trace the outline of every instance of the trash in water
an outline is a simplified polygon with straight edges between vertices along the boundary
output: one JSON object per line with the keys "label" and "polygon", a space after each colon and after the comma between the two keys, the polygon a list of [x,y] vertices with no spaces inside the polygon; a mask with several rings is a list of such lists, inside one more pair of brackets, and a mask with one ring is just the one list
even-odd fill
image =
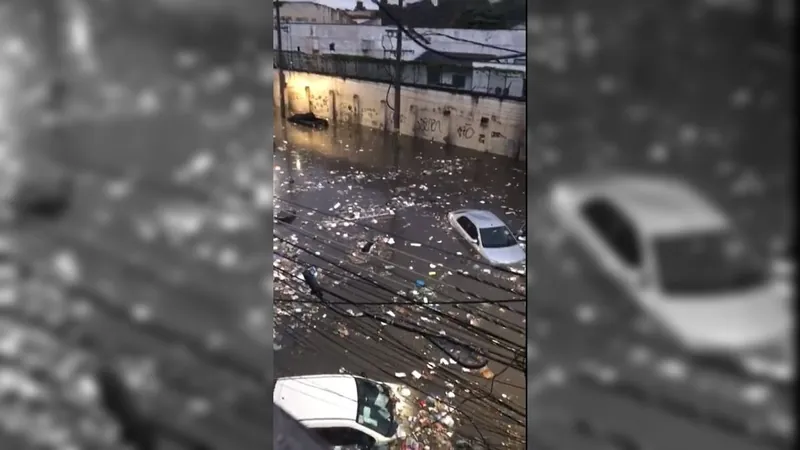
{"label": "trash in water", "polygon": [[290,224],[296,220],[297,216],[295,211],[280,211],[276,214],[275,219],[276,220],[283,223]]}
{"label": "trash in water", "polygon": [[291,116],[288,121],[295,124],[300,125],[306,126],[319,129],[323,129],[328,127],[329,125],[328,121],[315,115],[312,111],[308,113],[296,114]]}

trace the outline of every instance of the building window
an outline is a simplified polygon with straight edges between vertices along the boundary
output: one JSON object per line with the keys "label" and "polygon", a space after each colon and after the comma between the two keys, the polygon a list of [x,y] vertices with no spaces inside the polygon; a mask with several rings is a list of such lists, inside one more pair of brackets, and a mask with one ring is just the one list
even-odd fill
{"label": "building window", "polygon": [[453,74],[452,77],[452,86],[458,88],[464,88],[466,85],[466,78],[464,75],[458,74]]}
{"label": "building window", "polygon": [[433,66],[429,66],[427,69],[427,83],[431,85],[438,85],[441,83],[442,73],[441,68]]}

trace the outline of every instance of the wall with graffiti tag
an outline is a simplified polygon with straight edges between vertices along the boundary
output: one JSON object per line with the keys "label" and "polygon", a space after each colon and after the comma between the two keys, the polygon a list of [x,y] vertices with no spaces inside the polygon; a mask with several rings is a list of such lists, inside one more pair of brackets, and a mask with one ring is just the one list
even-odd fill
{"label": "wall with graffiti tag", "polygon": [[[517,159],[525,159],[525,106],[523,102],[409,87],[403,87],[401,91],[400,133],[449,145],[502,155]],[[286,98],[288,114],[311,112],[334,123],[347,123],[393,131],[393,105],[394,93],[387,84],[296,72],[286,72]],[[274,89],[275,108],[279,108],[280,90],[275,76]]]}

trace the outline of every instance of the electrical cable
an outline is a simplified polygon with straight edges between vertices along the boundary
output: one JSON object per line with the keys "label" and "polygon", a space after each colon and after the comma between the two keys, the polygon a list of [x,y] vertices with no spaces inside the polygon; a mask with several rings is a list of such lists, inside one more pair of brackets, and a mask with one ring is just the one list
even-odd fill
{"label": "electrical cable", "polygon": [[[332,309],[332,311],[348,320],[348,324],[356,331],[360,331],[371,339],[376,339],[386,344],[385,339],[380,337],[385,332],[386,328],[378,321],[372,322],[382,325],[374,329],[365,328],[367,322],[359,321],[353,321],[354,317],[336,309]],[[395,345],[389,345],[389,348],[393,348],[397,351],[404,354],[413,359],[413,362],[421,364],[428,364],[428,360],[422,357],[418,349],[414,349],[407,346],[405,342],[400,342],[399,346]],[[453,379],[453,383],[460,384],[465,383],[466,379]],[[290,314],[296,313],[295,311],[289,310],[285,313]],[[307,325],[306,321],[302,321],[303,324]],[[437,348],[435,347],[431,345],[432,348]]]}
{"label": "electrical cable", "polygon": [[[411,325],[407,323],[398,321],[396,318],[388,319],[372,313],[366,312],[361,309],[362,316],[407,332],[421,336],[425,338],[444,353],[449,355],[457,360],[458,356],[454,357],[452,352],[443,347],[442,341],[457,348],[469,349],[469,352],[477,353],[482,355],[487,352],[475,348],[471,343],[462,342],[458,339],[425,329],[418,325]],[[339,294],[320,286],[320,290],[324,293],[333,296],[342,301],[347,302],[352,306],[357,307],[360,305]],[[352,317],[352,315],[341,311],[337,308],[333,307],[330,309],[346,317]],[[470,364],[462,364],[467,368]],[[480,365],[482,368],[485,364]]]}
{"label": "electrical cable", "polygon": [[[720,421],[718,420],[723,420],[715,417],[717,416],[713,416],[716,418],[713,420],[717,421],[715,423]],[[674,404],[674,401],[673,401],[670,403],[664,405],[670,405]],[[712,425],[714,424],[709,423]],[[714,426],[716,426],[715,424]]]}
{"label": "electrical cable", "polygon": [[[692,360],[701,367],[702,367],[708,370],[718,371],[722,370],[730,375],[740,376],[746,379],[748,378],[752,378],[752,375],[742,373],[741,368],[734,368],[730,367],[726,368],[718,367],[713,366],[721,366],[711,361],[706,361],[706,358],[693,357]],[[620,329],[610,330],[609,336],[618,336],[630,334]],[[757,379],[761,379],[768,382],[772,385],[776,385],[781,386],[780,382],[763,377],[756,377]],[[649,342],[653,342],[653,336],[648,337],[640,336],[639,340],[644,339]],[[540,311],[541,305],[537,305],[537,314],[541,316],[544,311]],[[656,344],[656,348],[665,346],[662,344]],[[596,327],[599,325],[588,325],[591,327]],[[559,316],[563,316],[563,313],[558,313]],[[611,324],[611,328],[615,327]],[[607,325],[606,328],[610,328]]]}
{"label": "electrical cable", "polygon": [[[408,381],[398,377],[393,373],[380,366],[376,365],[372,359],[363,356],[358,352],[349,352],[351,355],[372,367],[377,371],[382,373],[396,382],[405,385]],[[308,330],[318,335],[336,347],[345,351],[349,350],[330,336],[324,333],[319,329],[315,327],[307,327]],[[462,411],[457,411],[464,418],[471,422],[474,428],[478,428],[474,418],[469,414]],[[416,386],[412,389],[427,397],[434,398],[439,397]],[[499,436],[507,436],[507,430],[499,429],[495,432]],[[299,323],[303,323],[303,317],[290,312]],[[488,449],[493,448],[484,441],[484,446]],[[524,427],[524,422],[520,422],[518,426]],[[516,438],[510,438],[516,441]]]}
{"label": "electrical cable", "polygon": [[491,57],[481,58],[472,57],[468,58],[449,54],[432,48],[413,32],[403,25],[401,21],[394,16],[386,7],[377,0],[373,0],[373,3],[377,5],[382,12],[412,41],[421,47],[430,52],[451,60],[459,60],[472,62],[481,61],[497,61],[507,59],[512,59],[526,57],[526,52],[516,52],[508,54]]}
{"label": "electrical cable", "polygon": [[[497,50],[505,51],[510,53],[519,51],[507,48],[493,45],[472,40],[461,38],[443,33],[439,32],[426,32],[419,35],[423,37],[434,36],[443,37],[454,41],[466,43],[492,49]],[[526,32],[522,31],[523,35]]]}
{"label": "electrical cable", "polygon": [[[482,284],[514,295],[524,295],[524,293],[519,292],[491,281],[481,279],[463,270],[455,269],[447,266],[413,254],[392,246],[392,251],[414,260],[430,264],[441,268]],[[280,221],[276,221],[276,225],[280,225],[297,232],[301,233],[315,241],[332,245],[337,245],[345,250],[351,248],[346,244],[341,242],[333,238],[320,236],[302,228]],[[452,288],[461,293],[477,299],[482,299],[483,297],[465,290],[464,289],[433,278],[427,275],[408,269],[403,269],[406,271],[448,287]],[[392,262],[372,254],[368,254],[365,256],[388,264],[393,264]],[[321,226],[318,221],[306,219],[304,220]],[[306,206],[306,209],[316,212],[311,208]],[[518,274],[514,273],[515,276],[523,276],[523,274]],[[393,237],[397,237],[387,233],[382,233]],[[524,312],[514,311],[522,314],[526,314]],[[408,241],[408,239],[402,239]]]}
{"label": "electrical cable", "polygon": [[[521,333],[525,332],[524,327],[518,326],[509,322],[505,319],[489,312],[478,309],[472,309],[468,311],[461,307],[463,303],[470,303],[455,299],[453,296],[440,291],[436,291],[437,295],[441,295],[454,301],[449,303],[456,306],[454,307],[467,313],[475,315],[498,325],[504,328],[517,331]],[[458,292],[481,301],[473,301],[472,303],[482,304],[480,303],[492,304],[497,302],[487,299],[471,292],[448,283],[445,283],[423,274],[405,268],[404,270],[416,275],[422,279],[426,279],[434,282],[446,287],[450,287]],[[311,238],[317,242],[324,244],[337,243],[342,248],[347,248],[346,245],[334,240],[325,238],[323,241],[318,236],[309,234],[305,230],[298,228],[292,228],[298,233]],[[402,276],[396,270],[393,275],[404,280],[403,282],[394,281],[391,277],[384,277],[384,280],[394,282],[401,290],[409,286],[405,283],[413,284],[417,281]],[[355,273],[346,269],[340,263],[337,268],[355,276],[357,279],[364,279],[363,275]],[[526,313],[507,306],[508,310],[515,313],[525,318]],[[393,266],[392,262],[373,255],[367,256]],[[432,304],[447,304],[437,301],[433,301]],[[373,279],[369,278],[371,285],[377,282]],[[526,300],[518,299],[522,302],[526,302]],[[453,270],[443,266],[444,269]]]}
{"label": "electrical cable", "polygon": [[[473,362],[465,362],[462,359],[461,363],[465,368],[479,369],[483,368],[487,362],[486,357],[501,364],[507,363],[504,360],[505,356],[491,350],[487,350],[477,357],[481,359],[472,358]],[[364,314],[356,314],[349,311],[342,311],[337,308],[323,302],[321,304],[341,316],[347,319],[354,319],[365,318]],[[436,341],[441,338],[437,336],[433,341],[430,336],[423,336],[430,343],[432,347],[458,361],[459,357],[454,358],[451,351],[443,347],[447,345]],[[289,287],[299,295],[307,296],[308,294],[295,286]],[[378,333],[384,329],[380,328]]]}
{"label": "electrical cable", "polygon": [[[425,309],[436,315],[460,325],[466,329],[478,334],[482,333],[490,339],[499,342],[503,342],[512,347],[510,348],[520,349],[519,344],[510,341],[503,337],[491,332],[476,327],[467,322],[462,321],[456,318],[441,312],[434,308],[424,305]],[[287,244],[294,247],[330,264],[336,264],[327,259],[291,242],[287,240],[282,240]],[[378,283],[373,281],[373,285],[378,288],[394,293],[392,290],[386,288]],[[412,300],[404,295],[400,295],[400,297],[404,298],[408,301]],[[277,254],[282,257],[286,258],[286,256],[275,252]],[[367,281],[372,281],[367,278],[364,279]],[[341,299],[346,301],[348,299]]]}
{"label": "electrical cable", "polygon": [[[417,358],[419,358],[418,352],[414,350],[404,348],[400,350],[410,352]],[[334,311],[343,316],[344,316],[349,319],[351,318],[350,315],[344,313],[340,311]],[[370,331],[365,333],[370,334]],[[520,413],[523,415],[524,417],[524,413]],[[518,356],[520,354],[517,354],[517,358]]]}
{"label": "electrical cable", "polygon": [[[486,301],[480,300],[458,300],[446,301],[437,300],[427,303],[432,306],[439,305],[458,305],[473,304],[482,305],[486,304],[493,305],[503,305],[513,303],[525,302],[527,300],[515,299],[510,299],[506,300],[490,300]],[[363,306],[387,306],[385,305],[402,306],[411,305],[418,306],[426,304],[419,300],[401,301],[389,301],[367,302]],[[302,300],[284,299],[276,299],[272,300],[277,303],[282,303],[313,304],[317,303],[334,304],[353,304],[349,301],[344,302],[328,301],[324,301],[317,299]],[[295,276],[291,272],[275,267],[273,269],[288,276]]]}
{"label": "electrical cable", "polygon": [[[412,356],[416,359],[420,358],[418,350],[411,349],[400,342],[401,348],[394,347],[402,352],[407,352],[411,356]],[[347,319],[352,319],[353,317],[351,314],[347,314],[341,311],[335,310],[333,311]],[[373,331],[368,330],[364,329],[364,333],[371,336],[377,338]],[[298,290],[297,294],[301,295],[308,296],[309,294]],[[512,386],[518,389],[524,389],[524,387],[518,386]],[[425,363],[425,359],[420,359],[420,363]],[[460,380],[459,383],[460,384],[464,382],[464,380]],[[384,330],[384,328],[379,328],[379,334],[380,330]],[[505,364],[513,363],[513,359],[511,362]],[[362,323],[361,321],[356,323]],[[519,366],[518,369],[522,369]]]}
{"label": "electrical cable", "polygon": [[[413,240],[396,234],[386,232],[370,225],[358,222],[358,220],[348,219],[339,215],[327,212],[300,204],[296,202],[285,199],[275,195],[274,200],[280,202],[305,210],[360,227],[362,227],[403,241],[414,242]],[[494,270],[516,276],[522,275],[505,268],[496,266],[489,263],[475,259],[469,258],[433,245],[417,242],[420,246],[436,251],[442,254],[457,258],[467,259],[471,262]],[[482,282],[486,280],[476,280]]]}
{"label": "electrical cable", "polygon": [[[518,326],[496,315],[477,309],[466,310],[456,301],[453,307],[468,314],[472,314],[494,323],[503,328],[512,331],[516,331],[524,334],[524,327]],[[378,286],[380,283],[373,279],[346,269],[340,264],[331,264],[337,268],[347,272],[362,280],[366,281],[372,286]],[[394,282],[399,286],[401,290],[407,286],[406,284],[397,282],[388,277],[384,277],[385,280]],[[384,286],[380,286],[381,289],[391,293],[395,298],[399,293]],[[330,263],[331,262],[313,252],[316,258]],[[520,312],[512,308],[508,309],[523,317],[525,313]],[[456,299],[442,292],[437,292],[446,298]],[[406,279],[406,281],[413,285],[413,280]],[[419,305],[425,308],[430,308],[430,305]],[[394,276],[399,276],[395,271]],[[276,239],[283,239],[276,236]],[[303,247],[303,251],[308,250]],[[433,304],[438,303],[434,300]]]}
{"label": "electrical cable", "polygon": [[[442,304],[435,300],[428,303],[422,302],[411,298],[410,301],[400,302],[398,303],[417,306],[426,310]],[[524,334],[524,329],[519,328],[507,323],[503,323],[502,321],[493,321],[491,322],[508,331]],[[459,309],[469,315],[470,314],[477,316],[477,312],[473,309],[469,310]],[[364,306],[374,305],[376,303],[373,298],[369,298]],[[375,295],[374,291],[370,292],[360,288],[359,291],[371,296]],[[302,263],[296,260],[289,259],[288,261],[291,261],[298,265],[302,266],[306,263]],[[276,267],[273,269],[281,273],[286,273],[281,269]],[[457,306],[463,306],[463,302],[456,301]],[[392,299],[396,301],[397,296],[393,296]],[[387,302],[379,302],[380,303],[389,303]]]}

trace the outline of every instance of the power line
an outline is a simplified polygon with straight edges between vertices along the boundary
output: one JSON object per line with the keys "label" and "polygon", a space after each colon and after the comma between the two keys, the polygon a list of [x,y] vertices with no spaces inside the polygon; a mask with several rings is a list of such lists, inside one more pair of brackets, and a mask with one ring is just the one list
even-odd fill
{"label": "power line", "polygon": [[[424,280],[428,280],[441,286],[450,288],[461,294],[474,299],[490,304],[495,303],[490,299],[488,299],[469,290],[433,278],[406,268],[402,271],[410,272]],[[524,334],[524,329],[516,325],[509,322],[505,319],[494,314],[479,309],[475,310],[474,309],[469,312],[508,329],[516,329]],[[313,240],[324,245],[338,244],[341,249],[346,249],[348,246],[333,239],[325,238],[320,238],[315,235],[311,235],[305,230],[285,224],[281,224],[304,236],[309,237]],[[385,280],[393,282],[402,288],[408,287],[405,282],[413,284],[417,281],[401,276],[397,271],[393,271],[393,276],[404,280],[404,282],[393,281],[392,277],[384,277]],[[455,308],[460,309],[459,301],[452,296],[441,291],[433,291],[438,295],[454,300],[453,304]],[[393,266],[393,262],[371,254],[365,255],[370,259],[374,259]],[[338,268],[356,276],[358,279],[363,279],[363,275],[344,269],[340,264]],[[508,310],[516,314],[524,317],[526,313],[507,306]],[[462,273],[444,266],[441,267],[452,272]],[[376,282],[370,278],[370,285]],[[478,278],[470,278],[480,282]],[[428,260],[422,259],[422,261],[429,262]],[[495,284],[489,284],[489,286],[495,286]],[[407,255],[414,258],[412,254]]]}
{"label": "power line", "polygon": [[[358,220],[348,219],[339,215],[319,210],[315,208],[302,205],[293,201],[287,200],[276,195],[274,200],[305,210],[344,222],[378,232],[385,235],[405,241],[412,242],[412,240],[396,234],[386,232],[370,225],[358,222]],[[480,260],[469,258],[433,245],[417,242],[421,246],[441,253],[450,256],[457,258],[465,258],[476,264],[515,276],[520,276],[521,274],[512,271]]]}
{"label": "power line", "polygon": [[[519,292],[489,280],[485,280],[471,274],[464,270],[454,269],[439,263],[438,264],[428,259],[424,258],[394,247],[392,247],[392,251],[418,261],[441,267],[441,268],[458,274],[463,277],[493,288],[499,290],[515,295],[524,295],[524,293]],[[349,246],[333,238],[315,235],[309,236],[310,232],[282,221],[277,221],[279,225],[304,234],[305,236],[311,237],[314,241],[338,245],[343,249],[349,248]],[[437,280],[427,275],[408,269],[404,270],[424,278],[452,288],[463,294],[479,299],[483,297],[465,290],[459,287],[451,285],[440,280]],[[392,263],[378,256],[368,253],[366,257],[391,264]],[[381,231],[381,233],[407,241],[410,240],[396,236]],[[316,212],[320,212],[309,207],[305,208]],[[312,220],[306,219],[304,220],[314,223],[319,223]],[[516,276],[522,276],[519,274],[513,274]],[[363,224],[357,223],[360,227]]]}
{"label": "power line", "polygon": [[[327,306],[332,310],[339,315],[347,319],[349,323],[357,329],[359,329],[366,335],[379,339],[381,334],[385,329],[384,326],[375,330],[367,330],[364,326],[365,322],[361,321],[355,321],[351,320],[359,318]],[[426,360],[422,358],[418,351],[410,348],[406,344],[401,344],[399,347],[394,345],[394,348],[411,356],[417,361],[421,363],[427,364]],[[514,362],[514,360],[507,362],[495,361],[502,364],[507,365]],[[458,384],[464,383],[464,379],[460,379],[454,382]],[[298,291],[298,294],[308,296],[309,294]],[[293,311],[286,311],[290,314],[293,314]],[[518,352],[516,356],[521,355]],[[306,323],[304,320],[302,323]],[[381,323],[383,322],[375,321]]]}
{"label": "power line", "polygon": [[472,40],[461,38],[444,33],[436,32],[426,32],[423,34],[421,34],[422,37],[433,36],[443,37],[454,41],[466,43],[496,50],[511,52],[519,52],[516,50],[507,48],[493,45]]}
{"label": "power line", "polygon": [[[379,365],[375,364],[375,358],[379,359],[385,356],[384,354],[372,353],[368,351],[361,352],[350,352],[347,348],[317,327],[307,327],[304,328],[317,335],[334,346],[348,353],[355,358],[360,360],[377,371],[398,383],[406,386],[407,380],[396,376],[393,372],[387,370]],[[475,428],[479,428],[473,417],[465,411],[455,410],[459,413],[459,417],[468,420]],[[427,397],[434,398],[440,397],[417,386],[409,386],[414,390]],[[516,441],[516,438],[509,436],[507,429],[495,429],[495,433],[499,436],[512,439]],[[299,323],[303,323],[303,318],[295,313],[292,312],[288,313],[296,319]],[[519,420],[514,420],[518,427],[524,427],[524,419]],[[487,442],[483,442],[487,449],[492,448]],[[505,404],[499,403],[505,407],[509,406]],[[524,411],[521,415],[524,417]],[[485,431],[487,427],[483,427]]]}
{"label": "power line", "polygon": [[470,57],[469,58],[454,55],[432,48],[413,32],[403,25],[401,21],[394,16],[386,7],[377,0],[373,0],[373,2],[391,21],[397,25],[398,29],[404,33],[407,37],[421,47],[430,52],[452,60],[459,60],[472,62],[481,61],[497,61],[507,59],[512,59],[526,57],[526,53],[522,52],[516,52],[504,55],[482,58]]}
{"label": "power line", "polygon": [[[428,331],[427,335],[423,335],[430,343],[433,347],[457,360],[452,354],[451,349],[442,348],[443,344],[446,348],[451,343],[447,342],[441,342],[441,334],[434,331]],[[330,310],[350,321],[359,319],[372,318],[371,316],[365,316],[363,313],[357,314],[350,311],[342,311],[337,307],[332,306],[333,303],[328,303],[324,300],[319,303]],[[501,364],[509,364],[505,354],[500,354],[490,349],[486,349],[480,357],[481,358],[487,357]],[[461,363],[465,366],[475,366],[472,368],[483,368],[487,363],[481,359],[482,362],[475,362]],[[308,293],[297,287],[290,287],[296,294],[307,297],[311,297]],[[385,321],[377,321],[384,326],[387,325]],[[285,279],[282,283],[286,284]],[[422,360],[419,361],[427,364]],[[359,312],[363,311],[359,308]],[[519,352],[514,353],[519,355]]]}
{"label": "power line", "polygon": [[[441,292],[433,291],[437,296],[441,295],[454,301],[442,303],[436,300],[429,301],[428,303],[416,301],[413,298],[409,301],[415,301],[415,305],[425,309],[448,304],[459,310],[496,324],[502,328],[517,332],[521,334],[525,333],[524,327],[516,325],[503,318],[496,315],[480,309],[464,309],[465,302],[454,298]],[[349,276],[339,281],[362,281],[372,287],[376,286],[377,281],[371,278],[347,269],[341,264],[331,266],[341,271],[346,272]],[[408,298],[408,295],[403,296],[397,291],[386,288],[380,290],[390,293],[392,302],[396,300],[398,295],[404,298]],[[360,291],[372,296],[376,295],[374,291],[367,291],[356,284],[348,283],[349,286]],[[389,277],[383,277],[384,280],[397,284],[402,288],[406,287],[405,283],[398,282]],[[524,317],[525,313],[516,310],[512,308],[507,309]],[[286,259],[299,265],[304,264],[294,259]],[[318,256],[315,251],[315,258],[322,260],[330,264],[330,262]],[[337,273],[333,270],[325,270],[332,275]],[[304,249],[301,251],[308,254],[306,247],[298,247]],[[406,279],[412,285],[415,281]],[[481,305],[481,301],[473,304]],[[488,304],[495,303],[488,300]],[[281,238],[276,237],[279,243]]]}
{"label": "power line", "polygon": [[[414,350],[409,349],[405,346],[401,346],[404,347],[398,350],[405,352],[409,352],[413,353],[415,358],[420,359],[420,362],[424,362],[425,360],[420,358],[418,353]],[[352,316],[342,313],[341,311],[335,310],[338,314],[344,316],[348,319],[352,319]],[[373,334],[369,331],[365,331],[366,334],[369,335],[377,336]],[[457,384],[462,384],[464,381],[458,381]],[[386,340],[384,339],[381,341],[386,345]],[[504,364],[513,364],[513,360],[510,362]],[[520,353],[517,353],[516,357],[519,357]],[[508,407],[506,404],[502,407]],[[518,369],[523,370],[523,367]],[[524,417],[524,413],[520,413],[523,415]],[[319,330],[314,330],[317,331]]]}
{"label": "power line", "polygon": [[[493,340],[506,343],[513,348],[519,348],[519,344],[512,342],[505,338],[489,331],[474,326],[467,322],[458,319],[429,306],[423,304],[422,307],[434,314],[447,320],[458,324],[466,329],[478,334],[482,334]],[[277,238],[278,240],[309,254],[317,258],[330,264],[335,264],[321,255],[317,255],[312,252],[285,239]],[[396,295],[398,294],[374,281],[364,277],[364,280],[370,282],[376,287]],[[289,258],[279,252],[273,251],[277,255],[287,259]],[[406,295],[399,295],[402,298],[411,301]]]}
{"label": "power line", "polygon": [[[444,301],[438,300],[427,303],[433,305],[466,305],[470,304],[485,305],[503,305],[513,303],[527,302],[523,299],[509,299],[505,300],[458,300]],[[391,305],[402,306],[411,305],[418,306],[426,304],[419,300],[411,300],[409,301],[382,301],[365,303],[364,306],[383,305]],[[272,300],[277,303],[284,303],[311,304],[315,303],[336,304],[353,304],[349,301],[343,302],[311,300],[276,299]],[[291,272],[275,267],[272,269],[289,276],[295,276]]]}
{"label": "power line", "polygon": [[[388,319],[372,313],[361,310],[363,316],[408,332],[417,334],[427,339],[436,346],[441,346],[440,341],[444,341],[453,345],[468,348],[472,351],[482,353],[484,353],[476,349],[470,344],[462,342],[454,338],[435,332],[426,330],[418,325],[411,325],[399,322],[396,318]],[[363,306],[327,288],[320,286],[320,291],[325,294],[331,295],[341,301],[346,302],[355,307]],[[348,313],[339,311],[337,308],[330,308],[335,311],[346,317],[350,316]],[[479,330],[489,336],[492,334],[484,330]],[[499,337],[492,336],[489,340],[494,339],[498,339]],[[514,351],[522,351],[522,348],[518,347]],[[472,327],[467,322],[467,326]]]}

